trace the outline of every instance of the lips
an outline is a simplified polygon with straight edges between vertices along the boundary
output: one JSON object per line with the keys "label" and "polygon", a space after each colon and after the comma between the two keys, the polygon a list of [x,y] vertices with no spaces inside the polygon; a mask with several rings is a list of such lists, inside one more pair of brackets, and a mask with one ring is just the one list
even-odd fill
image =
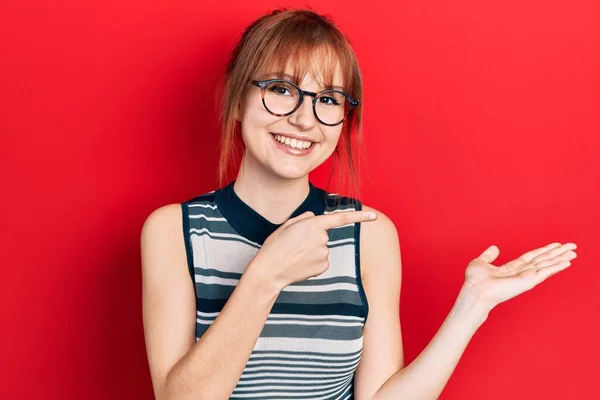
{"label": "lips", "polygon": [[[275,134],[271,133],[270,136],[271,136],[274,143],[277,148],[287,154],[297,156],[302,156],[310,153],[317,143],[313,142],[312,142],[311,146],[305,149],[299,149],[290,147],[282,143],[278,142],[275,138]],[[286,136],[289,137],[291,136]]]}
{"label": "lips", "polygon": [[274,132],[268,132],[272,135],[275,136],[280,135],[288,138],[293,139],[304,141],[308,141],[313,143],[317,142],[313,139],[309,137],[301,135],[288,133]]}
{"label": "lips", "polygon": [[[282,136],[287,139],[296,139],[296,141],[306,141],[310,143],[310,146],[307,147],[310,148],[316,143],[311,140],[306,140],[294,138],[290,136],[286,136],[279,133],[271,133],[271,135],[276,142],[279,143],[286,145],[284,144],[286,143],[280,142],[281,141],[277,140],[277,136]],[[287,146],[291,148],[295,148],[296,147]]]}

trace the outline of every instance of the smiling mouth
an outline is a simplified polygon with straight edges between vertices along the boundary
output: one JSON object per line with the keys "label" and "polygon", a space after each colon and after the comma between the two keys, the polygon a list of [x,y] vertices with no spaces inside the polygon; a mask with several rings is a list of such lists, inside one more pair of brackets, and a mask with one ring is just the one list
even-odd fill
{"label": "smiling mouth", "polygon": [[303,150],[307,150],[313,147],[316,142],[308,140],[300,140],[287,136],[269,132],[270,134],[276,142],[289,148],[302,151]]}

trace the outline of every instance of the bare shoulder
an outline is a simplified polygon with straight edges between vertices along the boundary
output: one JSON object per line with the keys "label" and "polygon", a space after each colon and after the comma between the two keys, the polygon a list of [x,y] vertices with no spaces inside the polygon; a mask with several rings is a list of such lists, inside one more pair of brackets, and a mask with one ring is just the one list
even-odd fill
{"label": "bare shoulder", "polygon": [[[363,210],[368,211],[374,211],[377,215],[377,220],[370,222],[361,223],[360,247],[361,261],[361,271],[363,278],[368,277],[370,270],[385,268],[391,268],[398,269],[401,267],[400,262],[400,244],[397,230],[395,224],[387,215],[380,211],[369,206],[363,205]],[[387,260],[390,262],[379,262],[382,260]],[[378,271],[378,275],[385,271]]]}
{"label": "bare shoulder", "polygon": [[366,211],[372,211],[377,214],[377,218],[375,221],[362,224],[361,229],[365,229],[365,232],[369,232],[368,236],[372,236],[373,233],[383,235],[393,235],[397,236],[397,231],[395,225],[391,219],[387,215],[380,211],[366,205],[363,205],[362,209]]}
{"label": "bare shoulder", "polygon": [[145,280],[184,279],[188,273],[186,251],[183,232],[183,225],[181,204],[169,204],[160,207],[153,211],[146,219],[142,228],[140,240],[143,276]]}
{"label": "bare shoulder", "polygon": [[[154,210],[146,219],[142,228],[140,242],[141,247],[142,273],[144,288],[149,284],[154,283],[158,284],[168,282],[188,283],[189,276],[186,251],[183,232],[183,224],[181,204],[169,204]],[[166,286],[161,285],[161,290]]]}
{"label": "bare shoulder", "polygon": [[153,211],[146,219],[142,228],[141,236],[142,244],[146,241],[154,241],[157,239],[163,239],[175,236],[181,236],[182,228],[182,210],[180,204],[167,204],[169,205],[162,206]]}

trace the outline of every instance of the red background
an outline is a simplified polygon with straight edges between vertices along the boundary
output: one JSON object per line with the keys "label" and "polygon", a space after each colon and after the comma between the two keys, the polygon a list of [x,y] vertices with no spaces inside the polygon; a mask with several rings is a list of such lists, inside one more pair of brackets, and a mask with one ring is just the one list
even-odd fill
{"label": "red background", "polygon": [[[411,362],[431,339],[455,300],[467,263],[493,243],[502,250],[497,263],[505,263],[528,250],[556,241],[577,243],[579,257],[571,268],[494,310],[472,340],[443,394],[441,399],[597,399],[597,361],[600,356],[598,238],[600,191],[600,7],[596,1],[418,1],[383,4],[330,1],[286,3],[279,1],[180,2],[136,1],[20,1],[0,5],[0,171],[3,184],[1,236],[2,255],[1,302],[0,399],[137,399],[152,397],[142,329],[139,233],[148,213],[164,204],[180,202],[215,188],[217,126],[213,92],[229,53],[247,23],[276,6],[311,6],[317,11],[331,15],[353,43],[364,74],[364,128],[368,158],[363,174],[363,202],[388,214],[399,230],[403,259],[401,313],[406,361]],[[320,168],[311,178],[324,185],[327,170]]]}

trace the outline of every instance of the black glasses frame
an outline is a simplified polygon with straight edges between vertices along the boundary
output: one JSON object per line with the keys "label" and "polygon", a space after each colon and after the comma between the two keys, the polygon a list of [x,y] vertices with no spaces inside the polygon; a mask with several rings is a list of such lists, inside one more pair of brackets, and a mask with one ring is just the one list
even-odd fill
{"label": "black glasses frame", "polygon": [[[329,126],[335,126],[344,122],[350,114],[353,108],[359,106],[359,101],[353,98],[349,95],[341,91],[333,89],[328,89],[317,93],[303,90],[297,85],[289,80],[279,79],[271,79],[267,80],[253,80],[250,82],[261,89],[261,94],[262,102],[266,110],[273,115],[282,117],[291,115],[299,108],[303,101],[305,95],[313,97],[312,103],[313,107],[313,112],[318,121],[323,124]],[[293,110],[284,114],[273,113],[267,106],[265,100],[265,92],[268,85],[275,82],[282,82],[291,85],[297,89],[299,93],[299,97],[297,105],[295,106]],[[317,116],[316,107],[317,98],[327,93],[338,93],[346,97],[349,101],[349,108],[343,119],[336,123],[330,124],[323,121]]]}

